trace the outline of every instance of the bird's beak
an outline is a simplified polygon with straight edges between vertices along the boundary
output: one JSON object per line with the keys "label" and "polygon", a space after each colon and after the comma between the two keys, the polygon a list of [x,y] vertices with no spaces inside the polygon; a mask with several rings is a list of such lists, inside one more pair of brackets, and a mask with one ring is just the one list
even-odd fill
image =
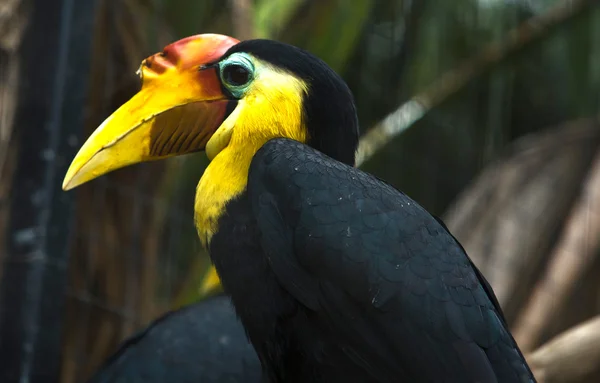
{"label": "bird's beak", "polygon": [[224,35],[206,34],[186,38],[167,46],[163,51],[144,60],[139,71],[142,81],[142,89],[104,121],[85,142],[70,165],[63,183],[63,189],[68,190],[114,170],[136,163],[164,158],[203,150],[210,138],[231,111],[231,106],[222,91],[217,68],[206,65],[215,62],[232,46],[239,41]]}

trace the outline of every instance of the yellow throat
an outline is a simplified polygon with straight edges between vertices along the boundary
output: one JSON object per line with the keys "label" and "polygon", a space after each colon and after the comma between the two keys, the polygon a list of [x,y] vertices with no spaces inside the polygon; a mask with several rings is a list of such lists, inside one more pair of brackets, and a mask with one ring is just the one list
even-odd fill
{"label": "yellow throat", "polygon": [[303,143],[307,142],[308,134],[303,122],[303,97],[307,90],[306,83],[285,72],[257,60],[257,78],[233,111],[220,127],[207,145],[207,153],[212,160],[206,169],[197,187],[195,202],[195,221],[199,236],[204,246],[208,246],[213,236],[218,231],[218,221],[225,211],[226,204],[244,192],[247,185],[249,168],[254,154],[270,139],[281,137],[293,139]]}

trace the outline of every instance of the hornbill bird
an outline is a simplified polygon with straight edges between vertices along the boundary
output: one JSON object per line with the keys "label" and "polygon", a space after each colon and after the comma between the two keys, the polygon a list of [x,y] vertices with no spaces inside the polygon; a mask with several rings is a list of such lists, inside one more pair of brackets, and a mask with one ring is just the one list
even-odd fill
{"label": "hornbill bird", "polygon": [[105,120],[80,149],[66,175],[62,188],[68,190],[105,173],[130,164],[203,150],[211,160],[198,184],[195,201],[195,221],[198,233],[212,260],[261,363],[266,380],[274,382],[534,382],[534,377],[509,331],[492,289],[442,222],[404,194],[378,178],[353,167],[359,132],[353,96],[344,81],[320,59],[301,49],[271,40],[240,41],[223,35],[203,34],[179,40],[141,63],[142,90]]}
{"label": "hornbill bird", "polygon": [[254,350],[246,338],[244,330],[235,313],[228,297],[220,295],[168,313],[153,321],[149,326],[123,342],[118,349],[99,369],[87,383],[198,383],[258,383],[263,381],[260,363]]}

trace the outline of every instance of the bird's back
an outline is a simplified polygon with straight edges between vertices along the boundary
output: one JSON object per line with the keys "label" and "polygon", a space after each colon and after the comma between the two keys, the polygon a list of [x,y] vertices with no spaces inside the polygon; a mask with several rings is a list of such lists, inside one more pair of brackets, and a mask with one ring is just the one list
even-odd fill
{"label": "bird's back", "polygon": [[[402,376],[409,381],[438,382],[533,382],[534,378],[507,327],[492,290],[458,243],[443,224],[407,196],[373,176],[334,160],[303,144],[278,138],[267,143],[255,156],[251,170],[249,192],[260,229],[261,245],[279,281],[286,290],[307,309],[313,324],[310,328],[329,333],[323,341],[339,348],[347,357],[347,362],[360,366],[378,381],[395,381]],[[349,368],[339,365],[340,374]]]}
{"label": "bird's back", "polygon": [[134,383],[138,382],[153,383],[195,383],[199,382],[214,383],[223,382],[232,383],[261,382],[261,367],[254,350],[247,340],[243,327],[239,322],[228,297],[218,296],[167,314],[155,321],[145,329],[123,343],[115,354],[109,358],[88,383]]}

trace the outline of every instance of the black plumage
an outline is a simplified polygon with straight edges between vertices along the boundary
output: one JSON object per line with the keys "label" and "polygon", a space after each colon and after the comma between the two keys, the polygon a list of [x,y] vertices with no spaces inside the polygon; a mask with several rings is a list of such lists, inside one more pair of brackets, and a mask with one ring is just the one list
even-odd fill
{"label": "black plumage", "polygon": [[310,88],[305,97],[305,118],[310,135],[309,146],[288,139],[275,139],[266,143],[253,158],[246,191],[228,203],[209,248],[214,263],[265,369],[265,375],[273,382],[532,382],[534,378],[510,333],[491,289],[459,244],[441,222],[408,197],[384,182],[353,167],[358,127],[351,95],[342,80],[317,58],[296,48],[270,41],[259,40],[237,44],[228,52],[243,51],[279,66],[308,81]]}
{"label": "black plumage", "polygon": [[286,139],[271,140],[255,155],[250,172],[248,190],[244,196],[231,203],[211,246],[225,288],[230,294],[255,347],[273,381],[331,381],[338,379],[354,382],[531,382],[533,378],[502,317],[501,311],[489,286],[471,263],[461,246],[439,221],[408,197],[377,178],[332,159],[302,144]]}
{"label": "black plumage", "polygon": [[154,383],[195,383],[199,382],[214,383],[247,383],[261,382],[261,366],[254,350],[248,342],[243,327],[239,322],[228,298],[220,295],[164,315],[152,323],[146,328],[124,342],[87,383],[134,383],[139,382]]}

